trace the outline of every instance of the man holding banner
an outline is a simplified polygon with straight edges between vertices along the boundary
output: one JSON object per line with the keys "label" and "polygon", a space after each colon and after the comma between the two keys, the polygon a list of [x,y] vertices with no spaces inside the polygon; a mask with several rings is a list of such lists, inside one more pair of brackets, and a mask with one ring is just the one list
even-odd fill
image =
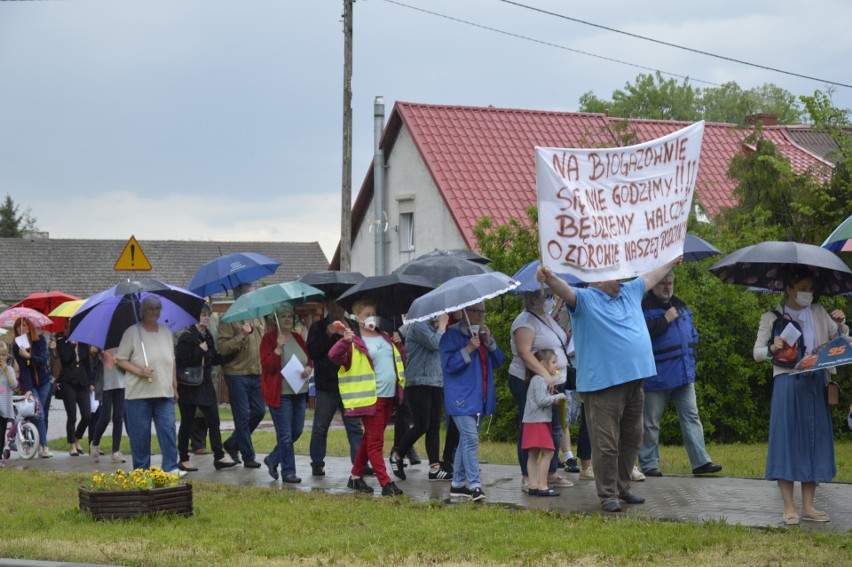
{"label": "man holding banner", "polygon": [[[620,512],[619,499],[630,504],[643,504],[644,499],[630,492],[630,475],[643,437],[644,379],[657,374],[649,335],[641,306],[643,295],[658,283],[680,260],[695,187],[704,123],[700,122],[661,138],[631,147],[595,149],[536,148],[537,196],[541,259],[537,278],[564,300],[571,313],[576,351],[577,391],[583,396],[592,447],[592,460],[597,490],[604,512]],[[574,289],[553,272],[568,273],[590,283],[589,289]],[[622,285],[619,280],[636,278]]]}

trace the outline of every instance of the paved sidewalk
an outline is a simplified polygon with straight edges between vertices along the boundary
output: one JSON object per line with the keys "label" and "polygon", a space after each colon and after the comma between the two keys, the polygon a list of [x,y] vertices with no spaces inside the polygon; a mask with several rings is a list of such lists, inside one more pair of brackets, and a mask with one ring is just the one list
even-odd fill
{"label": "paved sidewalk", "polygon": [[[622,514],[651,519],[700,522],[721,520],[733,524],[757,527],[783,527],[781,497],[776,484],[765,480],[724,477],[667,476],[633,484],[632,491],[647,499],[644,505],[624,505]],[[562,489],[562,496],[554,498],[531,497],[520,491],[520,476],[516,465],[496,465],[483,463],[481,476],[488,503],[569,513],[602,513],[593,481],[580,481],[577,474],[566,474],[575,486]],[[241,466],[221,471],[214,470],[212,455],[192,456],[192,461],[201,470],[187,475],[186,479],[201,481],[305,491],[318,490],[341,494],[353,494],[346,486],[350,465],[347,457],[327,457],[326,477],[311,477],[309,457],[297,454],[297,472],[302,478],[302,484],[286,485],[272,480],[265,469],[246,469]],[[817,492],[817,507],[830,515],[832,521],[822,524],[803,521],[797,529],[846,532],[852,530],[852,483],[822,483]],[[111,472],[121,467],[111,463],[108,454],[95,465],[89,456],[71,457],[68,453],[56,451],[51,459],[20,460],[14,453],[7,464],[19,468],[35,468],[54,471],[87,473],[96,470]],[[428,466],[424,464],[406,468],[407,480],[396,482],[406,495],[420,501],[441,500],[449,502],[449,482],[430,482],[427,477]],[[65,437],[65,416],[63,405],[54,400],[50,410],[49,439]],[[233,429],[232,422],[222,422],[223,437]],[[367,477],[367,481],[376,488],[376,498],[381,491],[374,477]],[[270,420],[261,423],[260,429],[274,429]],[[796,500],[800,503],[800,489],[796,486]],[[305,434],[310,435],[310,424],[306,422]],[[159,456],[153,456],[154,465],[159,463]],[[103,439],[109,439],[109,428]]]}

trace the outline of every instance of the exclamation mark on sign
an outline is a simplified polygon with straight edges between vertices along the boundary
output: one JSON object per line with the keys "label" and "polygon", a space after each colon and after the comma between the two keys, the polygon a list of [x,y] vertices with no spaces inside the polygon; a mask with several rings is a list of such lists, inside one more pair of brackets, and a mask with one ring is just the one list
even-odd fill
{"label": "exclamation mark on sign", "polygon": [[131,244],[130,247],[131,262],[131,266],[134,266],[135,258],[135,245]]}

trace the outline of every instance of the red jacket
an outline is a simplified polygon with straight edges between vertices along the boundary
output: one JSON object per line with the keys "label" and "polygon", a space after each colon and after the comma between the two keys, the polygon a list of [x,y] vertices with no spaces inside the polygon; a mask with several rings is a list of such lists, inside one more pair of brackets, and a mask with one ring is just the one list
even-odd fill
{"label": "red jacket", "polygon": [[[280,407],[282,392],[281,356],[274,352],[277,347],[278,331],[274,329],[266,333],[262,339],[260,346],[261,376],[261,388],[263,401],[267,405],[276,408]],[[291,333],[291,335],[307,356],[307,349],[304,339],[297,333]],[[307,367],[311,367],[312,364],[309,359]]]}

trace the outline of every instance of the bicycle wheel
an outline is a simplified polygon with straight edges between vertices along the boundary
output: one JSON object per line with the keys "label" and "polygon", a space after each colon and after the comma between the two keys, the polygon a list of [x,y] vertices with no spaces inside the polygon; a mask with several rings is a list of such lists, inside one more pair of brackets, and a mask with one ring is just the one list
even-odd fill
{"label": "bicycle wheel", "polygon": [[25,422],[19,425],[17,433],[17,437],[18,453],[21,458],[29,460],[34,458],[38,452],[40,444],[40,440],[37,428],[33,423]]}

